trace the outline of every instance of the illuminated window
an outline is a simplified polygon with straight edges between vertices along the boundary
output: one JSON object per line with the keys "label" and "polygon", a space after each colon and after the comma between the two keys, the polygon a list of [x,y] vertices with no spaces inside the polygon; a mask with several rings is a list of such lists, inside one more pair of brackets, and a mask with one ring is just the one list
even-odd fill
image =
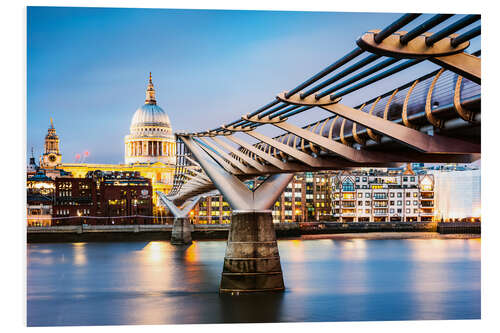
{"label": "illuminated window", "polygon": [[353,192],[354,190],[354,184],[350,179],[346,179],[342,184],[342,191],[347,192]]}

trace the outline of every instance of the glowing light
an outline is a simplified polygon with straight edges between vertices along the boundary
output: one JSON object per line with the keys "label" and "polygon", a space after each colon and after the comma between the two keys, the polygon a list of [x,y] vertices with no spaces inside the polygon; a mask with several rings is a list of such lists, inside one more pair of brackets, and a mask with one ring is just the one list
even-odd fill
{"label": "glowing light", "polygon": [[165,248],[166,246],[164,242],[156,241],[152,241],[143,249],[147,252],[149,261],[153,263],[159,262],[165,259]]}

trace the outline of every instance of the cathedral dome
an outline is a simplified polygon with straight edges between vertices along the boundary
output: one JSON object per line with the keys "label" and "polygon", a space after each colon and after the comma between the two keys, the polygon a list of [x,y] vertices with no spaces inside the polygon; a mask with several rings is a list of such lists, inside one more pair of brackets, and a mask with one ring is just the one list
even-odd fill
{"label": "cathedral dome", "polygon": [[147,87],[145,104],[138,108],[133,115],[130,127],[130,131],[131,135],[138,137],[159,136],[163,137],[172,135],[172,130],[170,120],[166,112],[159,106],[157,104],[155,97],[155,91],[150,72],[149,82]]}
{"label": "cathedral dome", "polygon": [[155,104],[145,104],[136,110],[131,123],[131,130],[134,129],[145,126],[149,126],[166,127],[171,128],[170,120],[166,112],[162,108]]}
{"label": "cathedral dome", "polygon": [[130,127],[130,134],[125,137],[125,164],[142,163],[153,163],[160,162],[165,164],[174,165],[176,158],[176,148],[175,137],[172,132],[170,120],[166,113],[157,103],[155,97],[155,91],[150,72],[148,87],[147,85],[145,104],[138,108],[133,115]]}

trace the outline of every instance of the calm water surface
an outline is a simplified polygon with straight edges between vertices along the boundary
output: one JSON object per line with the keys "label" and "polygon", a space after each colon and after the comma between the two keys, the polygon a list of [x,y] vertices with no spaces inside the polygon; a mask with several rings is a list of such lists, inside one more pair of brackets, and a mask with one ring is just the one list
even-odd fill
{"label": "calm water surface", "polygon": [[66,325],[170,324],[193,323],[339,321],[381,320],[480,319],[480,239],[371,239],[360,235],[353,239],[324,238],[314,239],[280,240],[279,245],[286,288],[284,293],[237,296],[219,296],[218,291],[225,249],[225,241],[198,241],[187,247],[175,247],[164,241],[138,242],[34,244],[28,244],[27,321],[29,326]]}

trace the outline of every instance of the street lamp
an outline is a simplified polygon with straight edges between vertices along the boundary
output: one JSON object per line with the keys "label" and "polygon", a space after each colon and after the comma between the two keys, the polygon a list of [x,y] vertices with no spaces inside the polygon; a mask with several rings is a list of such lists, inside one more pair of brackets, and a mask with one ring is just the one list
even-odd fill
{"label": "street lamp", "polygon": [[301,211],[300,209],[296,209],[295,211],[296,219],[297,222],[300,222],[300,217]]}
{"label": "street lamp", "polygon": [[81,227],[83,232],[83,219],[81,218],[82,214],[79,209],[77,212],[77,214],[80,219]]}
{"label": "street lamp", "polygon": [[136,221],[137,219],[137,214],[138,216],[137,211],[137,199],[134,199],[134,214],[133,214],[135,218]]}

